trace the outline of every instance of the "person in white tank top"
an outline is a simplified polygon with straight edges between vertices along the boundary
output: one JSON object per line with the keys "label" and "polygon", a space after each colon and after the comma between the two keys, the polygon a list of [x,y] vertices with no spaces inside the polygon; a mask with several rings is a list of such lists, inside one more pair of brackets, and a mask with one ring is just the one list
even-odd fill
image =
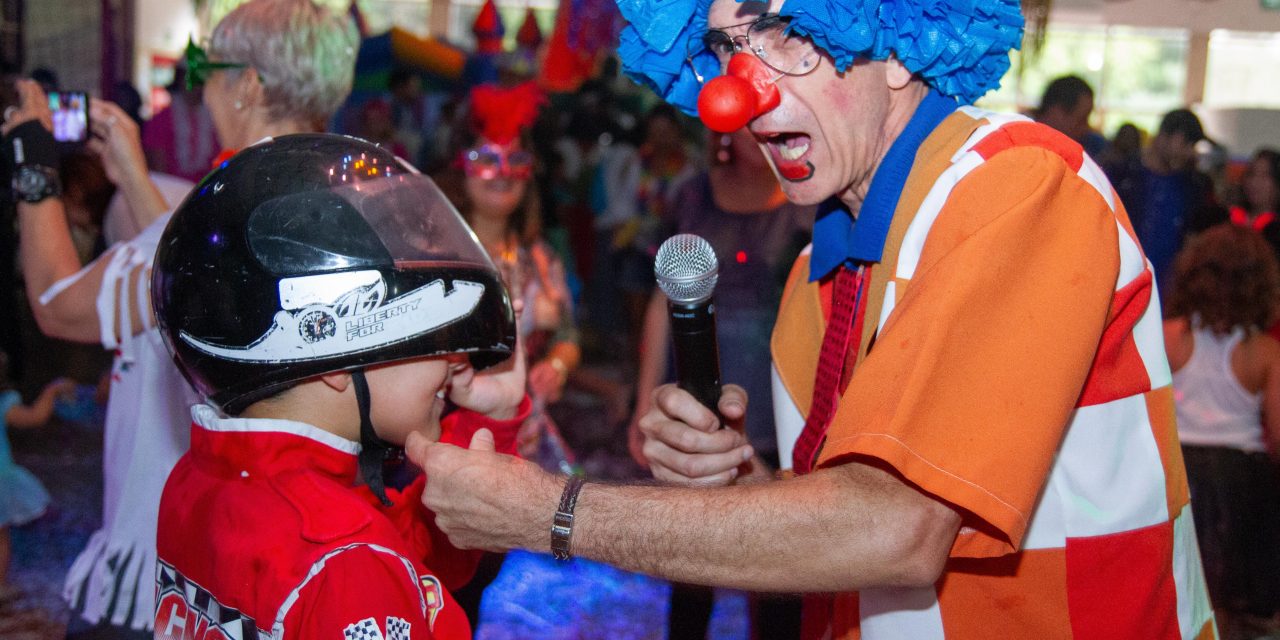
{"label": "person in white tank top", "polygon": [[1280,612],[1280,491],[1280,479],[1273,457],[1280,453],[1280,343],[1265,332],[1276,316],[1280,295],[1280,268],[1269,244],[1256,231],[1222,224],[1193,239],[1176,258],[1174,289],[1166,307],[1165,342],[1173,377],[1178,432],[1182,445],[1206,578],[1223,638],[1257,631],[1259,624]]}
{"label": "person in white tank top", "polygon": [[1180,318],[1168,321],[1182,342],[1181,348],[1191,347],[1191,353],[1173,374],[1179,437],[1183,444],[1229,447],[1249,452],[1266,452],[1268,445],[1262,422],[1263,389],[1256,388],[1259,377],[1267,378],[1269,371],[1264,357],[1269,349],[1280,344],[1265,333],[1248,334],[1243,327],[1236,326],[1226,333],[1218,333],[1195,317],[1190,319]]}

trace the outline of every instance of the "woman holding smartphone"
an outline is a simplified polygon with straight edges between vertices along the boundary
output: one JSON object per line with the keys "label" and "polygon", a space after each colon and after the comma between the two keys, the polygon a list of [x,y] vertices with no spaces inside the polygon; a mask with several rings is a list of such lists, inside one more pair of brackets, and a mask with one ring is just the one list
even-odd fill
{"label": "woman holding smartphone", "polygon": [[[71,568],[64,594],[74,613],[67,638],[150,638],[155,614],[155,544],[159,497],[169,471],[188,446],[187,414],[197,399],[167,355],[152,317],[149,288],[151,263],[159,236],[168,222],[167,205],[148,179],[136,125],[115,106],[95,100],[91,106],[92,148],[101,155],[110,177],[120,187],[145,229],[132,240],[116,245],[81,270],[63,215],[59,187],[39,177],[55,161],[47,96],[35,82],[21,81],[19,107],[5,114],[3,150],[29,180],[18,205],[23,269],[33,312],[43,333],[64,339],[100,343],[116,352],[105,430],[103,525]],[[320,130],[350,92],[358,34],[347,16],[330,12],[307,0],[251,0],[231,12],[215,28],[207,51],[192,44],[188,50],[188,75],[204,82],[204,93],[223,147],[236,150],[272,136]],[[14,157],[15,141],[21,140],[22,158]]]}

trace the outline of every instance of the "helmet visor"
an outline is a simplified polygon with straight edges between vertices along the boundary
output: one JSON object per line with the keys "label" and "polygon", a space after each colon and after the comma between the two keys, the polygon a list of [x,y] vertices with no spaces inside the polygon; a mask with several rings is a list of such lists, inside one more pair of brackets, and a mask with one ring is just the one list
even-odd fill
{"label": "helmet visor", "polygon": [[350,180],[351,172],[386,172],[385,168],[362,166],[357,159],[349,172],[335,173],[333,186],[328,189],[294,193],[259,204],[248,222],[250,244],[257,259],[269,270],[280,276],[379,268],[408,269],[449,265],[481,269],[497,274],[493,263],[459,213],[430,178],[392,168],[393,174],[379,179]]}

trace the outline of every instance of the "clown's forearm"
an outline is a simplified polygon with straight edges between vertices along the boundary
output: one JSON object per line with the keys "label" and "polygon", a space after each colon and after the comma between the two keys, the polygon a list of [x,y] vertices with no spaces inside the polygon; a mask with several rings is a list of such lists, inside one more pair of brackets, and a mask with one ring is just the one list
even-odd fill
{"label": "clown's forearm", "polygon": [[624,568],[679,581],[758,591],[847,591],[872,586],[925,586],[937,581],[959,527],[960,517],[946,506],[905,485],[890,474],[865,465],[852,463],[794,480],[709,489],[628,486],[586,485],[579,496],[574,527],[573,553]]}

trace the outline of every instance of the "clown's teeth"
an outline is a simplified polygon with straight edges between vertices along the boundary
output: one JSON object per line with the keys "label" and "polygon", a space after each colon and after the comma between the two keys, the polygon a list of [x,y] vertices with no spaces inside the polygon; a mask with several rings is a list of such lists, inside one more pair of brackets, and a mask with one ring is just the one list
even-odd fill
{"label": "clown's teeth", "polygon": [[779,156],[786,160],[795,160],[800,158],[809,150],[810,146],[807,142],[794,147],[782,146],[777,147]]}

